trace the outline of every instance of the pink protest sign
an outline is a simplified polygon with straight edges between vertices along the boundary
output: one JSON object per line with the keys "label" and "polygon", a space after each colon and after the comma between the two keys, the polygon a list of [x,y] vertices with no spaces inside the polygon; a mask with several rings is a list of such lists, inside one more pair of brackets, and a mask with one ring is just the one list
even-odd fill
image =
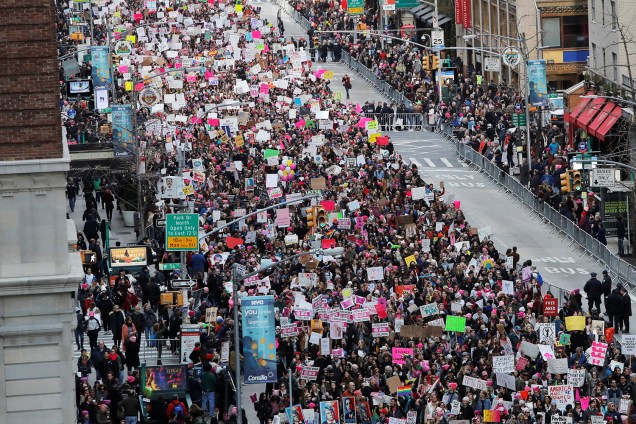
{"label": "pink protest sign", "polygon": [[411,348],[405,348],[393,347],[392,350],[392,362],[395,364],[405,364],[406,362],[405,358],[403,357],[407,355],[412,357],[413,355],[413,349]]}

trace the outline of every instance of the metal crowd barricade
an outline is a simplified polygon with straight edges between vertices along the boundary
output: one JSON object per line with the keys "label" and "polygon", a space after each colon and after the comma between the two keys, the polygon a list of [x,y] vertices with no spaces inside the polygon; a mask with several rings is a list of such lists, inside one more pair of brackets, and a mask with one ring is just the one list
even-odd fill
{"label": "metal crowd barricade", "polygon": [[564,217],[556,210],[536,197],[531,191],[521,185],[518,180],[511,176],[506,178],[500,178],[500,169],[488,161],[484,157],[469,146],[460,141],[453,135],[452,127],[443,124],[442,128],[450,141],[454,141],[459,156],[472,164],[512,193],[535,212],[548,221],[557,229],[581,248],[595,260],[597,265],[604,264],[616,282],[622,282],[632,294],[636,292],[636,267],[613,254],[610,250],[591,235],[579,228],[577,224]]}
{"label": "metal crowd barricade", "polygon": [[420,113],[396,113],[364,114],[377,120],[382,131],[423,131],[426,129],[424,124],[425,120],[424,115]]}

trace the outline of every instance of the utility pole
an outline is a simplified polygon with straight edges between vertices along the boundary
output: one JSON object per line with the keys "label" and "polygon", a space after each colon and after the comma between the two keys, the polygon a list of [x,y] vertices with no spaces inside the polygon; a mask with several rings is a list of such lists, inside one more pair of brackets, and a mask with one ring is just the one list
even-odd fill
{"label": "utility pole", "polygon": [[[435,49],[437,50],[435,54],[438,58],[438,62],[441,67],[435,70],[436,74],[436,80],[438,88],[438,94],[440,103],[442,99],[442,78],[441,65],[441,49]],[[436,31],[440,29],[439,26],[438,0],[434,0],[434,5],[433,26]],[[431,47],[433,47],[432,44],[431,42]]]}

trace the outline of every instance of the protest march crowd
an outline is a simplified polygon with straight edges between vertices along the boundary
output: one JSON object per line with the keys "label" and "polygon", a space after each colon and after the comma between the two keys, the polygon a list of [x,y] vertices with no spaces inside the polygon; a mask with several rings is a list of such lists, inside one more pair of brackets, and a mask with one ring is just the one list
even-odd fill
{"label": "protest march crowd", "polygon": [[[91,344],[78,361],[77,395],[78,423],[137,423],[142,412],[147,423],[235,422],[252,407],[261,424],[388,424],[474,424],[486,422],[568,424],[631,421],[636,390],[636,339],[625,334],[619,346],[613,334],[629,332],[631,305],[626,289],[594,274],[584,286],[589,302],[585,308],[578,288],[562,300],[545,291],[541,275],[514,247],[500,253],[486,234],[471,226],[462,212],[461,200],[422,180],[417,167],[407,165],[363,105],[347,103],[331,83],[334,75],[312,62],[309,52],[280,37],[276,26],[261,18],[253,4],[208,1],[166,6],[161,1],[93,1],[95,43],[107,43],[109,27],[114,39],[131,43],[115,54],[116,104],[138,100],[139,143],[144,146],[145,173],[158,182],[145,211],[161,215],[181,211],[180,205],[189,204],[198,215],[201,234],[283,200],[296,202],[250,216],[201,240],[200,249],[187,255],[187,272],[197,283],[182,307],[166,307],[159,302],[162,288],[186,273],[144,269],[134,283],[124,272],[108,281],[108,268],[88,270],[78,290],[76,342],[81,349],[85,332]],[[501,110],[521,101],[513,93],[487,90],[466,80],[449,105],[438,101],[420,85],[421,103],[438,109],[434,125],[451,124],[470,137],[498,137],[507,124]],[[187,377],[191,406],[178,397],[165,399],[142,387],[139,352],[142,342],[177,354],[201,374]],[[93,116],[91,100],[75,101],[62,97],[68,135],[80,134]],[[239,383],[246,393],[251,385],[229,381],[238,347],[246,383],[264,382],[266,387],[238,412],[232,386]],[[200,339],[191,352],[179,352],[182,324],[200,324]],[[68,2],[58,1],[59,33],[63,35],[69,26]],[[240,282],[236,277],[280,261],[280,265]],[[173,254],[158,249],[158,262],[179,262]],[[94,220],[100,202],[90,203],[85,216]],[[112,346],[97,341],[101,331],[113,336]],[[84,185],[86,199],[103,186]],[[98,245],[101,233],[94,230],[86,240]],[[233,344],[233,331],[243,333],[240,347]],[[288,262],[283,258],[311,250],[316,251]],[[80,68],[80,75],[91,75],[90,63]],[[251,308],[257,298],[270,309]],[[232,319],[233,307],[243,315],[237,323]],[[339,256],[320,249],[344,248]],[[134,28],[157,19],[167,23]],[[245,322],[268,323],[263,329]],[[140,404],[139,394],[152,399]],[[61,43],[73,41],[60,34]],[[326,13],[334,6],[319,6]]]}

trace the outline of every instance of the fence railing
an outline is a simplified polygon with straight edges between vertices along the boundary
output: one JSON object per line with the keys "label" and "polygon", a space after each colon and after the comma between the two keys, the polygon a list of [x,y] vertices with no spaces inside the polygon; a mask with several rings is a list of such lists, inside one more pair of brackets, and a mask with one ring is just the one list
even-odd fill
{"label": "fence railing", "polygon": [[423,131],[427,129],[427,123],[424,115],[420,113],[401,113],[395,112],[393,113],[364,113],[365,116],[377,120],[381,131]]}
{"label": "fence railing", "polygon": [[[400,91],[393,87],[387,82],[378,77],[375,73],[343,50],[341,57],[341,61],[348,66],[351,70],[364,78],[375,88],[388,98],[398,104],[403,104],[407,107],[413,107],[412,102],[407,98]],[[290,5],[286,0],[275,0],[275,3],[285,12],[289,15],[307,30],[311,27],[310,22]]]}
{"label": "fence railing", "polygon": [[608,269],[615,281],[623,283],[633,294],[636,288],[633,282],[636,281],[636,267],[617,256],[590,234],[581,229],[578,225],[561,214],[549,205],[538,198],[515,178],[504,172],[492,162],[469,146],[452,135],[452,127],[445,126],[443,133],[455,145],[459,157],[471,163],[492,179],[511,193],[552,225],[563,235],[569,239],[571,243],[580,247],[598,263],[603,263]]}

